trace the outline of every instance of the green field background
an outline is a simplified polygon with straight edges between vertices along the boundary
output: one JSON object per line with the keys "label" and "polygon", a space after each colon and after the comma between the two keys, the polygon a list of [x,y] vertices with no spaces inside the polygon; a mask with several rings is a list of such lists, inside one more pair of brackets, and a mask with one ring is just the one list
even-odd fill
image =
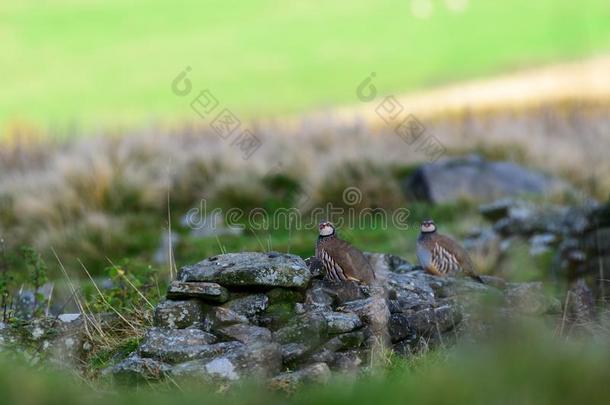
{"label": "green field background", "polygon": [[427,19],[414,17],[412,1],[383,0],[375,1],[341,0],[319,1],[225,1],[91,0],[23,0],[0,3],[0,88],[0,130],[21,126],[63,128],[71,125],[108,128],[178,122],[195,118],[186,100],[171,94],[170,82],[186,66],[192,67],[191,78],[196,89],[210,88],[222,104],[244,119],[296,113],[333,105],[358,103],[355,87],[371,72],[377,73],[376,84],[381,93],[403,92],[462,79],[480,77],[525,66],[588,56],[610,49],[610,3],[606,0],[461,0],[467,7],[459,12],[449,7],[457,1],[431,0],[432,8]]}

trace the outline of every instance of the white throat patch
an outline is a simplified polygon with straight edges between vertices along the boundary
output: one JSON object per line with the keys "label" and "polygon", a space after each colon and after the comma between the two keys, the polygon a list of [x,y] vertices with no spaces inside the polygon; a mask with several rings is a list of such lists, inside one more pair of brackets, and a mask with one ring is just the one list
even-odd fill
{"label": "white throat patch", "polygon": [[321,236],[328,236],[334,233],[334,228],[328,224],[320,229],[319,234]]}

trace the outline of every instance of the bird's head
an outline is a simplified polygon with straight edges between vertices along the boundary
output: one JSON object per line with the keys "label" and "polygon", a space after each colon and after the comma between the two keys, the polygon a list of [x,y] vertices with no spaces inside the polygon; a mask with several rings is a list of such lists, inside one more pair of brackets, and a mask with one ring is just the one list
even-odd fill
{"label": "bird's head", "polygon": [[424,219],[421,223],[420,229],[422,233],[432,233],[436,231],[436,227],[433,220],[429,219],[425,220]]}
{"label": "bird's head", "polygon": [[327,221],[321,221],[319,225],[319,235],[322,236],[329,236],[334,234],[335,233],[335,229],[332,223],[331,223]]}

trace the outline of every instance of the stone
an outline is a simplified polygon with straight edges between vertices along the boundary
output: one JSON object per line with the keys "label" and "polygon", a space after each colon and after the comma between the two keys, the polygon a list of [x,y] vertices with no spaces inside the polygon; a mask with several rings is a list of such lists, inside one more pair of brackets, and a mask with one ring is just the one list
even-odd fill
{"label": "stone", "polygon": [[359,316],[362,321],[368,325],[370,332],[369,340],[371,345],[378,341],[385,345],[389,341],[388,328],[388,324],[390,317],[390,313],[385,299],[381,297],[371,297],[369,298],[348,302],[337,308],[338,311],[354,313]]}
{"label": "stone", "polygon": [[376,253],[364,252],[365,256],[373,268],[376,275],[384,274],[389,272],[404,273],[414,270],[414,266],[405,259],[395,255],[383,253]]}
{"label": "stone", "polygon": [[593,333],[594,328],[596,324],[596,320],[597,312],[595,302],[595,297],[584,279],[579,279],[571,286],[566,297],[565,306],[565,318],[562,320],[561,331]]}
{"label": "stone", "polygon": [[571,216],[576,215],[573,210],[563,206],[547,204],[543,205],[536,205],[532,203],[522,201],[518,201],[508,209],[508,215],[502,218],[494,223],[493,230],[497,233],[505,237],[518,236],[530,237],[537,234],[543,234],[562,235],[570,232],[572,219]]}
{"label": "stone", "polygon": [[213,356],[226,350],[231,347],[229,343],[212,344],[217,340],[215,336],[209,333],[196,329],[173,329],[151,328],[146,334],[139,348],[139,354],[143,357],[155,359],[172,364],[178,363],[197,358]]}
{"label": "stone", "polygon": [[306,343],[288,343],[281,346],[281,354],[283,363],[286,364],[293,362],[302,357],[312,349],[310,345]]}
{"label": "stone", "polygon": [[508,283],[505,292],[506,299],[509,305],[520,313],[530,315],[536,315],[558,313],[561,311],[561,304],[559,300],[544,292],[544,287],[542,282],[530,282],[528,283]]}
{"label": "stone", "polygon": [[215,283],[197,282],[183,282],[176,280],[169,285],[166,298],[174,300],[178,299],[196,298],[204,301],[218,303],[222,303],[227,301],[229,297],[229,293],[227,289]]}
{"label": "stone", "polygon": [[326,329],[329,334],[337,334],[349,332],[362,327],[362,323],[359,317],[355,314],[346,313],[338,312],[321,312],[322,316],[323,316],[326,323]]}
{"label": "stone", "polygon": [[269,298],[264,294],[254,294],[231,300],[222,306],[240,315],[245,317],[252,322],[256,322],[257,316],[264,312],[269,307]]}
{"label": "stone", "polygon": [[241,315],[227,308],[221,307],[217,307],[213,306],[208,308],[203,323],[203,328],[208,331],[216,330],[224,326],[241,323],[246,324],[250,321],[243,315]]}
{"label": "stone", "polygon": [[[298,314],[297,309],[298,305],[300,308],[300,303],[280,302],[276,302],[278,303],[270,304],[266,311],[258,317],[258,324],[273,330],[277,330],[283,327],[293,319]],[[304,313],[307,311],[301,311],[300,314]]]}
{"label": "stone", "polygon": [[396,300],[406,307],[412,307],[420,305],[431,305],[435,299],[435,294],[431,285],[437,283],[442,283],[442,280],[433,277],[422,271],[415,271],[403,274],[393,273],[388,274],[386,282],[387,288],[394,291]]}
{"label": "stone", "polygon": [[314,363],[295,371],[282,373],[274,377],[268,381],[268,387],[273,390],[283,391],[288,393],[292,393],[302,386],[309,383],[322,384],[327,383],[331,376],[331,371],[327,364],[322,362]]}
{"label": "stone", "polygon": [[323,350],[327,350],[334,353],[341,350],[352,349],[360,347],[364,342],[366,337],[364,331],[354,331],[356,332],[345,333],[337,335],[322,345],[321,348]]}
{"label": "stone", "polygon": [[358,350],[351,350],[340,352],[335,353],[333,361],[330,365],[331,369],[335,370],[342,373],[357,373],[362,365],[367,363],[368,356],[364,350],[360,349]]}
{"label": "stone", "polygon": [[314,346],[324,340],[327,334],[327,324],[325,319],[322,314],[315,312],[308,312],[294,318],[289,324],[273,333],[273,340],[282,344],[293,343],[307,343]]}
{"label": "stone", "polygon": [[508,198],[497,200],[480,206],[479,211],[482,216],[488,220],[495,222],[503,218],[508,217],[511,208],[517,205],[516,201],[512,199]]}
{"label": "stone", "polygon": [[183,363],[175,366],[172,370],[172,375],[178,377],[197,377],[209,382],[230,382],[246,378],[267,378],[278,373],[281,369],[282,359],[279,345],[275,343],[269,343],[250,345],[235,342],[231,348],[215,356]]}
{"label": "stone", "polygon": [[[83,317],[66,316],[61,319],[53,317],[45,317],[35,318],[20,324],[5,325],[0,331],[0,344],[7,345],[11,344],[21,348],[36,347],[35,357],[43,353],[47,356],[58,366],[72,367],[82,361],[83,354],[87,351],[86,344],[86,338]],[[102,315],[95,315],[95,322],[102,322]]]}
{"label": "stone", "polygon": [[506,287],[507,283],[503,278],[489,275],[480,275],[480,277],[485,285],[493,287],[500,290],[504,290]]}
{"label": "stone", "polygon": [[325,287],[325,283],[320,280],[314,280],[311,285],[307,290],[305,294],[305,304],[309,309],[331,310],[334,301],[333,296],[330,295],[330,291]]}
{"label": "stone", "polygon": [[589,288],[584,279],[578,279],[569,290],[566,300],[566,313],[570,324],[578,328],[585,329],[589,329],[594,322],[596,317],[596,307],[595,298],[591,289]]}
{"label": "stone", "polygon": [[324,266],[321,260],[314,256],[311,257],[307,259],[306,260],[306,264],[308,267],[310,271],[312,278],[321,278],[323,277],[325,273]]}
{"label": "stone", "polygon": [[81,313],[63,313],[65,314],[61,314],[58,316],[58,320],[64,323],[70,323],[76,321],[81,317]]}
{"label": "stone", "polygon": [[180,235],[175,232],[171,232],[171,235],[167,232],[162,232],[160,239],[159,244],[156,250],[153,255],[153,259],[156,264],[161,265],[165,265],[172,262],[171,261],[173,258],[170,253],[176,248],[181,241]]}
{"label": "stone", "polygon": [[388,328],[391,341],[395,343],[403,340],[408,338],[413,339],[416,335],[414,328],[411,325],[411,320],[409,315],[402,313],[395,313],[391,314]]}
{"label": "stone", "polygon": [[333,299],[333,303],[340,304],[350,301],[366,298],[367,295],[361,286],[354,282],[349,281],[345,282],[326,280],[327,279],[321,281],[320,285],[325,293],[329,294]]}
{"label": "stone", "polygon": [[445,305],[440,307],[432,309],[425,309],[408,316],[405,320],[408,324],[417,335],[428,335],[441,333],[453,329],[461,320],[461,315],[453,306]]}
{"label": "stone", "polygon": [[169,364],[149,358],[143,358],[134,353],[119,363],[105,371],[106,375],[109,372],[117,382],[130,385],[143,381],[157,381],[162,379],[170,372],[171,368]]}
{"label": "stone", "polygon": [[239,287],[272,287],[303,288],[307,286],[311,277],[310,271],[301,257],[289,254],[271,254],[256,252],[249,253],[231,253],[209,258],[195,265],[182,267],[177,278],[182,281],[209,282],[215,282],[224,286]]}
{"label": "stone", "polygon": [[192,298],[191,300],[181,301],[167,300],[163,301],[155,308],[154,319],[154,325],[160,327],[175,329],[183,329],[203,320],[204,312],[203,306],[201,302]]}
{"label": "stone", "polygon": [[543,233],[541,234],[536,234],[530,237],[529,241],[530,247],[530,255],[535,256],[543,254],[549,252],[552,247],[558,240],[557,235],[550,233]]}
{"label": "stone", "polygon": [[567,183],[546,174],[519,166],[511,162],[495,161],[488,161],[476,154],[462,158],[449,158],[422,165],[409,177],[403,181],[403,190],[409,198],[436,204],[454,203],[464,199],[471,201],[488,202],[501,198],[512,197],[525,194],[530,195],[545,195],[568,192],[573,190]]}
{"label": "stone", "polygon": [[265,328],[257,326],[245,324],[236,324],[234,325],[226,326],[218,329],[217,333],[224,338],[228,340],[236,340],[246,344],[249,344],[259,342],[270,342],[272,337],[271,331]]}

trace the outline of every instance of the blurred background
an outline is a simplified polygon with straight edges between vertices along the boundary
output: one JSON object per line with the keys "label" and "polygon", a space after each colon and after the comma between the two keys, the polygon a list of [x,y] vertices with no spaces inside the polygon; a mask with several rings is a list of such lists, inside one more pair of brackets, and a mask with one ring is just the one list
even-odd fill
{"label": "blurred background", "polygon": [[[377,216],[363,224],[340,226],[340,235],[366,251],[392,253],[414,262],[419,220],[432,216],[442,231],[466,242],[481,272],[511,281],[544,281],[560,295],[578,278],[585,277],[602,301],[604,270],[568,257],[573,248],[587,254],[591,237],[596,250],[608,240],[574,224],[572,207],[589,220],[610,194],[610,3],[606,0],[509,0],[498,2],[480,0],[278,1],[217,1],[25,0],[0,3],[0,275],[4,321],[18,317],[78,310],[74,286],[93,309],[104,310],[107,302],[149,324],[151,315],[135,312],[144,298],[157,303],[171,277],[179,267],[227,251],[286,251],[305,257],[313,255],[317,231],[310,226],[329,214],[315,210],[326,206],[391,213],[407,209],[406,227],[385,226]],[[550,212],[562,212],[523,232],[497,223],[495,211],[480,207],[502,197],[518,198],[535,220]],[[82,374],[89,384],[116,353],[134,344],[130,335],[103,347]],[[252,212],[297,208],[303,223],[266,221],[253,223]],[[461,181],[471,167],[483,168],[483,176]],[[477,370],[495,367],[490,361],[471,366]],[[244,214],[229,220],[225,214],[235,208]],[[485,166],[494,162],[510,164],[509,169]],[[447,183],[440,174],[453,172],[457,177]],[[107,296],[100,299],[99,285]],[[602,254],[599,263],[610,263]]]}

